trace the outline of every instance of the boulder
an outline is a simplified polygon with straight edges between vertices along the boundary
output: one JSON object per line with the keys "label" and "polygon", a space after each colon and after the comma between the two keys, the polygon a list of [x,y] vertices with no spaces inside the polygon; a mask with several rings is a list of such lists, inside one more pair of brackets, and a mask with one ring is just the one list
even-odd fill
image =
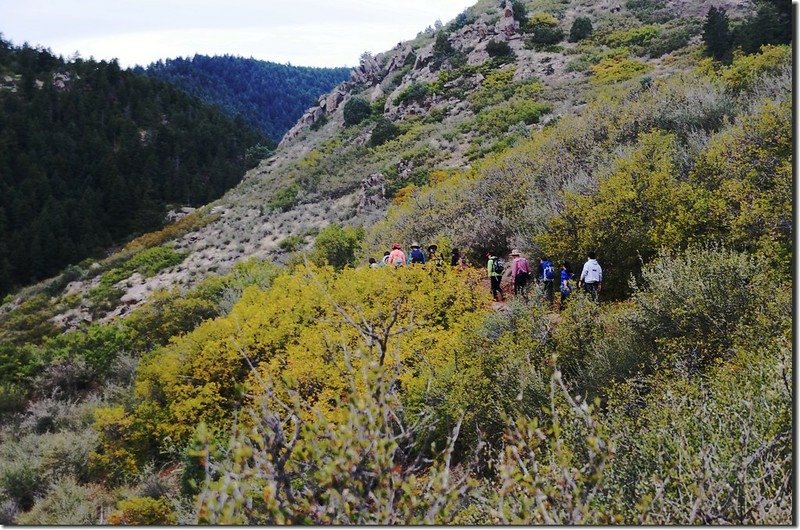
{"label": "boulder", "polygon": [[355,211],[360,215],[369,209],[376,209],[382,207],[386,204],[386,180],[384,175],[380,173],[374,173],[362,181],[360,186],[360,190],[358,194],[358,204]]}
{"label": "boulder", "polygon": [[344,100],[346,93],[342,88],[337,88],[328,95],[325,101],[324,109],[326,113],[331,114],[336,111],[340,103]]}
{"label": "boulder", "polygon": [[374,102],[375,101],[385,96],[385,93],[383,89],[380,84],[377,84],[373,89],[370,94],[370,101]]}
{"label": "boulder", "polygon": [[369,54],[364,54],[358,67],[354,68],[350,77],[351,81],[362,84],[373,85],[378,79],[378,75],[381,71],[381,67],[376,58]]}

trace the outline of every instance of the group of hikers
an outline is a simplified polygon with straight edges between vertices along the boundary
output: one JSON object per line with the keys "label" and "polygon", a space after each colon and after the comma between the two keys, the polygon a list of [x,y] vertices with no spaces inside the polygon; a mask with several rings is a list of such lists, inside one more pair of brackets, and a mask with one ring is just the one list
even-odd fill
{"label": "group of hikers", "polygon": [[[438,267],[444,267],[444,259],[438,251],[438,246],[434,244],[429,245],[427,249],[427,256],[422,250],[418,242],[412,242],[408,256],[404,253],[400,244],[396,243],[392,245],[391,251],[386,251],[380,263],[373,257],[369,258],[370,267],[375,268],[382,267],[388,265],[401,266],[419,264],[431,263]],[[453,249],[450,261],[451,266],[464,268],[467,264],[465,259],[458,249]]]}
{"label": "group of hikers", "polygon": [[[587,259],[583,267],[577,283],[578,288],[583,288],[595,301],[599,301],[599,295],[602,288],[602,269],[597,260],[595,252],[588,252]],[[510,278],[514,288],[514,296],[520,296],[527,301],[527,292],[531,274],[531,268],[527,259],[521,255],[520,250],[514,249],[511,254]],[[542,256],[539,261],[536,277],[536,282],[540,285],[549,304],[553,305],[556,280],[556,271],[552,261],[546,256]],[[504,261],[493,253],[487,253],[487,271],[491,285],[492,296],[497,301],[504,301],[504,296],[501,287],[501,282],[506,270],[506,265]],[[563,261],[560,266],[560,271],[558,275],[558,282],[561,299],[561,307],[572,292],[575,279],[575,275],[568,261]]]}
{"label": "group of hikers", "polygon": [[[531,277],[531,267],[527,259],[523,257],[517,248],[511,251],[511,266],[507,267],[506,262],[494,253],[487,253],[487,271],[491,286],[492,297],[501,303],[505,298],[500,285],[504,276],[509,276],[514,289],[514,294],[528,301],[528,288]],[[438,268],[443,267],[445,262],[436,245],[432,244],[427,247],[427,255],[416,241],[411,244],[408,256],[402,249],[401,244],[395,243],[390,251],[386,251],[381,261],[369,257],[370,267],[375,268],[391,265],[400,266],[431,263]],[[602,288],[603,272],[594,252],[588,252],[586,261],[577,281],[577,287],[582,288],[597,302]],[[552,262],[547,256],[542,256],[539,261],[535,279],[542,289],[549,304],[553,304],[557,273]],[[558,275],[558,282],[562,306],[573,290],[575,281],[575,276],[568,261],[562,261]],[[466,268],[468,262],[458,249],[453,249],[449,262],[452,267]]]}

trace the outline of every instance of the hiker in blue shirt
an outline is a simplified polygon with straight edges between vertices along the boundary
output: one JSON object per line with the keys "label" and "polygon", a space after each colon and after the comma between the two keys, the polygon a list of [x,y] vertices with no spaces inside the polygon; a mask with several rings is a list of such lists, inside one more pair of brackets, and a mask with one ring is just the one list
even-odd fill
{"label": "hiker in blue shirt", "polygon": [[426,260],[418,242],[413,242],[411,245],[411,250],[409,253],[408,264],[424,264]]}
{"label": "hiker in blue shirt", "polygon": [[551,305],[553,304],[554,296],[554,288],[555,272],[552,264],[548,257],[545,256],[540,259],[539,272],[539,276],[538,280],[543,283],[543,288],[546,298]]}
{"label": "hiker in blue shirt", "polygon": [[558,310],[562,309],[567,298],[571,294],[572,288],[571,282],[574,280],[574,275],[571,270],[570,262],[564,261],[561,266],[560,277],[560,284],[561,302]]}

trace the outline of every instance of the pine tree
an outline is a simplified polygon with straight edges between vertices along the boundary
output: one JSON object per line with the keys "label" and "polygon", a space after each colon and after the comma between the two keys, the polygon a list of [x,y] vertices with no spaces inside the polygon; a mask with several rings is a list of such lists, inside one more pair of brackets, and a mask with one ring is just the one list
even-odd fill
{"label": "pine tree", "polygon": [[729,25],[726,9],[713,6],[708,11],[703,28],[703,37],[705,44],[705,50],[707,55],[712,57],[716,60],[722,60],[729,56],[732,43],[732,37]]}

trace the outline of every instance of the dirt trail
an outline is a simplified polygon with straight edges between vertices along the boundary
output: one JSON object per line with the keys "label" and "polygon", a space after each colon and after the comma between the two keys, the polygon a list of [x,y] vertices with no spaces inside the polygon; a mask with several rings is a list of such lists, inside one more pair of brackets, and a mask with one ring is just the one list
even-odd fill
{"label": "dirt trail", "polygon": [[[501,285],[504,301],[491,301],[492,309],[498,312],[507,312],[509,303],[516,298],[513,291],[513,287],[510,282],[510,277],[508,280],[504,274]],[[559,304],[557,299],[555,304],[547,314],[547,319],[551,325],[556,325],[560,323],[561,319],[561,315],[558,308]],[[491,287],[489,278],[484,278],[480,283],[490,297],[491,295]],[[536,295],[529,294],[531,302],[535,301]],[[543,299],[540,303],[545,303]]]}

